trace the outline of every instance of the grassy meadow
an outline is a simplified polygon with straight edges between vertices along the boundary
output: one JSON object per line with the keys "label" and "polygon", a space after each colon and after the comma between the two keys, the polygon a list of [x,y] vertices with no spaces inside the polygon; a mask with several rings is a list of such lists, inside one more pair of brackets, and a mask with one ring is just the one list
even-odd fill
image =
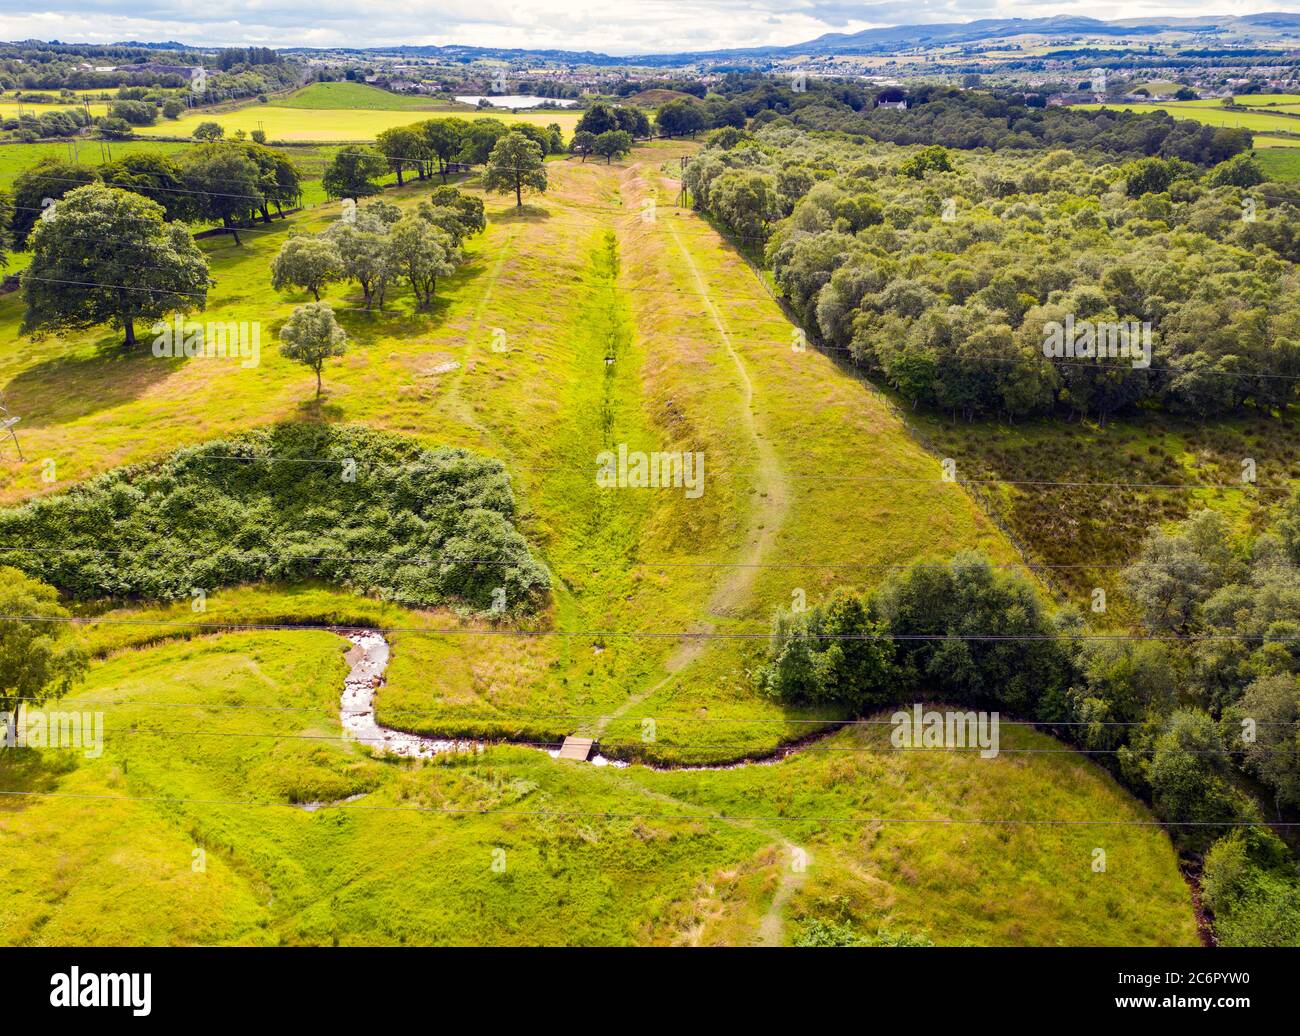
{"label": "grassy meadow", "polygon": [[29,102],[5,98],[0,100],[0,119],[15,119],[23,115],[39,115],[56,111],[69,111],[75,108],[85,108],[92,116],[102,116],[108,113],[109,102],[88,100],[81,103],[73,104]]}
{"label": "grassy meadow", "polygon": [[[20,297],[0,296],[0,388],[19,425],[27,464],[0,452],[0,504],[9,505],[195,443],[278,422],[358,423],[499,458],[513,477],[520,530],[553,574],[552,601],[514,636],[449,610],[413,611],[320,586],[249,586],[210,594],[201,623],[398,626],[378,721],[414,732],[553,742],[576,730],[599,736],[607,754],[665,763],[717,763],[765,754],[835,716],[789,712],[758,696],[747,671],[760,659],[772,610],[803,594],[812,605],[840,586],[870,588],[898,565],[975,546],[1008,565],[1018,554],[962,486],[939,483],[939,460],[908,431],[886,398],[813,349],[799,350],[790,324],[747,263],[696,214],[674,206],[677,161],[695,145],[660,141],[617,163],[549,161],[550,190],[525,202],[487,196],[488,226],[426,311],[403,289],[369,312],[350,283],[324,291],[350,338],[348,354],[326,366],[320,402],[311,372],[278,356],[277,331],[308,293],[270,289],[269,263],[292,230],[321,231],[341,210],[325,203],[241,235],[203,238],[215,282],[204,319],[259,324],[261,363],[155,359],[147,336],[129,353],[110,328],[33,340],[19,333]],[[533,748],[502,746],[424,764],[377,758],[339,736],[345,641],[323,629],[200,635],[188,603],[114,602],[83,634],[96,662],[66,706],[105,710],[106,752],[94,760],[54,752],[0,759],[0,790],[50,793],[0,798],[0,881],[23,890],[0,923],[0,943],[784,943],[815,918],[957,943],[1194,943],[1192,904],[1161,828],[967,824],[964,819],[1148,820],[1149,814],[1089,760],[1023,728],[1004,732],[1001,758],[886,750],[884,728],[847,729],[771,765],[671,771],[558,763]],[[596,454],[619,447],[702,453],[706,491],[607,491],[594,483]],[[339,111],[254,105],[230,117],[290,118],[338,127]],[[428,196],[430,182],[384,194],[405,208]],[[348,119],[427,118],[425,111],[346,112]],[[1113,861],[1104,874],[1090,870],[1097,846]],[[806,872],[789,866],[796,847],[811,857]],[[678,631],[755,639],[683,639]]]}
{"label": "grassy meadow", "polygon": [[454,115],[465,118],[494,117],[508,124],[523,122],[544,127],[553,123],[560,125],[566,136],[573,132],[581,113],[569,110],[544,110],[525,112],[501,110],[482,110],[465,106],[424,104],[419,107],[332,108],[295,104],[291,95],[282,102],[277,99],[265,104],[254,101],[221,111],[195,110],[175,120],[161,119],[153,126],[136,128],[137,136],[189,137],[200,123],[211,121],[221,124],[228,136],[241,129],[249,134],[258,129],[264,130],[269,144],[304,142],[351,142],[372,140],[384,130],[425,120],[438,115]]}
{"label": "grassy meadow", "polygon": [[[554,761],[539,750],[505,746],[444,757],[424,765],[380,759],[338,736],[338,692],[344,669],[342,638],[325,632],[227,634],[117,653],[96,664],[86,684],[64,707],[104,713],[104,755],[49,751],[18,765],[0,765],[0,791],[41,793],[0,799],[0,871],[14,891],[0,924],[0,942],[10,945],[191,944],[735,944],[792,942],[811,918],[830,918],[872,938],[880,930],[951,944],[1190,944],[1196,933],[1172,850],[1159,831],[1143,827],[1077,828],[894,822],[899,818],[1142,819],[1143,810],[1080,756],[1006,754],[991,763],[966,754],[889,752],[883,729],[860,728],[779,764],[712,773],[620,771]],[[1022,730],[1005,736],[1004,747],[1041,751],[1051,740]],[[1107,872],[1092,872],[1097,847],[1107,852]],[[806,854],[806,869],[791,868],[795,850]]]}
{"label": "grassy meadow", "polygon": [[451,107],[448,103],[425,94],[399,94],[363,83],[349,81],[313,83],[276,100],[275,106],[307,109],[350,110],[433,110]]}

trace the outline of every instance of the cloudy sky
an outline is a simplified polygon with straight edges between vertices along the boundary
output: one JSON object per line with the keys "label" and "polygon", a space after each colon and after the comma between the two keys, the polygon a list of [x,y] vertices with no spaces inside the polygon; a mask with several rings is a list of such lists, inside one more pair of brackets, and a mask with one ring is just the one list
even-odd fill
{"label": "cloudy sky", "polygon": [[1243,14],[1270,11],[1300,11],[1300,0],[1097,0],[1057,2],[1050,0],[893,0],[857,3],[841,0],[431,0],[188,0],[53,0],[46,12],[34,12],[31,0],[0,0],[0,39],[56,39],[66,42],[177,41],[199,45],[234,44],[339,46],[371,46],[397,44],[457,44],[598,51],[625,54],[796,43],[830,32],[853,32],[872,27],[927,22],[965,21],[985,17],[1034,17],[1069,13],[1100,18],[1128,18],[1152,15]]}

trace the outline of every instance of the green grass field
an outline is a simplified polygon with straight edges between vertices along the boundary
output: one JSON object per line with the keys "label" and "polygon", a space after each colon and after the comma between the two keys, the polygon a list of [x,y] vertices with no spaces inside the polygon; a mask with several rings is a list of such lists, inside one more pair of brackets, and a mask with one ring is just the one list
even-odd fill
{"label": "green grass field", "polygon": [[[67,111],[84,106],[80,104],[41,103],[21,102],[11,99],[0,99],[0,119],[17,119],[21,114],[38,115],[53,111]],[[93,116],[101,116],[106,114],[109,106],[107,102],[90,101],[85,105]]]}
{"label": "green grass field", "polygon": [[1179,118],[1189,118],[1209,125],[1248,129],[1255,132],[1291,133],[1300,134],[1300,118],[1257,110],[1243,111],[1206,105],[1202,102],[1170,102],[1159,104],[1127,104],[1119,103],[1097,104],[1082,104],[1077,107],[1089,110],[1106,108],[1139,112],[1162,111]]}
{"label": "green grass field", "polygon": [[[41,792],[5,800],[0,812],[0,871],[12,891],[0,925],[0,944],[736,944],[792,941],[810,918],[844,921],[868,937],[883,928],[948,944],[1190,944],[1196,933],[1169,842],[1152,829],[899,824],[893,818],[990,817],[1031,820],[1082,815],[1140,821],[1142,810],[1078,755],[1005,755],[991,762],[959,754],[890,752],[883,731],[852,732],[780,764],[701,775],[557,763],[538,750],[503,746],[422,765],[381,760],[336,735],[344,641],[327,632],[225,635],[119,653],[97,664],[82,691],[65,706],[104,714],[104,754],[98,759],[48,751],[19,765],[0,760],[0,790]],[[1021,731],[1004,737],[1005,748],[1043,749],[1051,740]],[[1107,872],[1091,871],[1097,847],[1107,852]],[[791,868],[796,849],[806,854],[806,870]]]}
{"label": "green grass field", "polygon": [[1300,105],[1300,94],[1245,94],[1243,95],[1234,95],[1234,102],[1253,108],[1266,108],[1281,105]]}
{"label": "green grass field", "polygon": [[265,130],[269,142],[325,142],[373,140],[383,130],[425,120],[440,114],[472,118],[488,115],[508,123],[523,122],[541,126],[558,123],[566,134],[571,134],[581,115],[577,112],[560,110],[516,113],[505,111],[484,113],[464,106],[437,108],[409,108],[335,109],[281,105],[277,102],[262,104],[255,102],[221,112],[197,111],[175,120],[160,120],[156,126],[139,128],[139,136],[190,136],[201,122],[214,121],[222,125],[228,136],[239,128],[250,134],[255,129]]}
{"label": "green grass field", "polygon": [[314,83],[275,101],[277,107],[338,110],[433,110],[455,106],[426,95],[414,95],[398,94],[363,83],[343,81]]}
{"label": "green grass field", "polygon": [[[155,360],[146,344],[127,354],[110,328],[31,341],[19,335],[20,299],[0,297],[0,388],[20,424],[28,464],[0,454],[0,501],[8,504],[198,442],[285,420],[355,422],[500,458],[513,477],[521,531],[554,575],[551,605],[527,624],[559,635],[504,636],[449,610],[414,612],[318,586],[251,587],[210,594],[204,622],[398,626],[378,720],[417,732],[553,741],[579,730],[598,736],[609,754],[668,762],[721,762],[769,752],[831,716],[786,711],[757,696],[749,675],[764,642],[612,633],[765,633],[774,607],[878,583],[892,566],[973,546],[1008,564],[1017,554],[961,486],[938,483],[939,460],[910,435],[885,398],[814,350],[792,350],[792,327],[749,267],[698,215],[672,206],[677,184],[665,175],[694,144],[646,145],[623,163],[550,162],[550,191],[516,211],[512,199],[487,198],[489,226],[425,312],[396,290],[383,313],[364,312],[350,284],[326,290],[352,341],[349,353],[325,368],[325,399],[315,402],[313,376],[274,351],[278,328],[307,294],[270,290],[268,263],[293,229],[320,230],[341,211],[325,204],[245,235],[245,245],[205,238],[214,278],[206,319],[259,322],[262,364]],[[31,796],[0,801],[0,880],[26,891],[0,922],[0,942],[789,943],[809,918],[844,919],[870,937],[882,926],[950,943],[1194,943],[1194,917],[1168,838],[1159,828],[917,824],[916,819],[1147,819],[1146,810],[1075,752],[1008,754],[990,762],[963,754],[884,752],[883,731],[844,732],[773,765],[675,773],[566,764],[519,746],[422,765],[375,759],[337,738],[343,640],[325,631],[244,633],[180,641],[190,608],[126,603],[85,635],[98,660],[77,701],[109,701],[103,759],[0,760],[0,788],[131,797],[133,802]],[[634,449],[699,451],[707,459],[705,494],[601,491],[593,479],[595,454],[622,442]],[[1008,729],[1003,746],[1051,747],[1044,736]],[[411,207],[431,188],[417,183],[385,197]],[[365,797],[308,814],[293,801]],[[1114,861],[1104,875],[1089,866],[1098,846]],[[806,874],[789,867],[795,847],[812,856]],[[207,851],[207,872],[190,869],[194,848]],[[504,873],[491,869],[495,847],[506,850]]]}
{"label": "green grass field", "polygon": [[1285,146],[1266,146],[1261,143],[1260,138],[1255,138],[1256,146],[1261,148],[1257,156],[1268,177],[1281,181],[1291,181],[1300,180],[1300,140],[1294,146],[1289,143]]}
{"label": "green grass field", "polygon": [[78,160],[84,164],[93,165],[141,152],[158,152],[175,156],[190,145],[178,142],[129,140],[116,141],[77,140],[74,147],[66,141],[53,141],[30,143],[16,143],[0,145],[0,187],[10,187],[21,172],[43,159],[55,158],[67,161]]}

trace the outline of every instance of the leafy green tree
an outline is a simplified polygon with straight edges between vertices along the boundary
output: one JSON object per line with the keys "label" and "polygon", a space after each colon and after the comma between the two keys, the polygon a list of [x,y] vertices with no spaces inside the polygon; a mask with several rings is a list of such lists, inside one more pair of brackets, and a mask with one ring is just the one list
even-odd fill
{"label": "leafy green tree", "polygon": [[581,155],[584,163],[587,157],[595,152],[596,136],[590,132],[585,130],[576,131],[570,143],[570,151],[574,154]]}
{"label": "leafy green tree", "polygon": [[1223,946],[1294,947],[1300,944],[1300,874],[1287,847],[1272,831],[1262,827],[1233,830],[1213,844],[1205,854],[1201,880],[1204,904],[1213,912],[1216,943]]}
{"label": "leafy green tree", "polygon": [[153,126],[157,120],[158,108],[150,102],[131,100],[119,100],[114,102],[109,106],[108,113],[110,117],[121,119],[133,126]]}
{"label": "leafy green tree", "polygon": [[378,194],[382,189],[376,181],[388,172],[388,161],[382,153],[371,147],[362,145],[350,145],[340,149],[330,161],[322,177],[322,185],[329,198],[358,198]]}
{"label": "leafy green tree", "polygon": [[238,227],[252,222],[265,203],[258,167],[248,156],[242,147],[223,144],[208,144],[190,149],[181,161],[184,179],[198,218],[220,223],[233,237],[237,245],[241,243]]}
{"label": "leafy green tree", "polygon": [[461,228],[461,237],[471,236],[486,230],[485,206],[482,199],[473,195],[466,194],[454,187],[445,185],[435,189],[432,193],[430,201],[433,206],[446,207],[456,211]]}
{"label": "leafy green tree", "polygon": [[621,157],[631,152],[633,141],[631,135],[623,130],[612,130],[597,136],[594,146],[594,152],[606,158],[609,165],[614,157]]}
{"label": "leafy green tree", "polygon": [[469,124],[466,120],[458,118],[437,118],[415,124],[412,128],[418,130],[424,138],[432,160],[436,160],[438,172],[445,183],[449,165],[456,157],[462,149]]}
{"label": "leafy green tree", "polygon": [[1203,851],[1219,835],[1248,815],[1248,807],[1227,779],[1228,756],[1218,729],[1212,718],[1198,710],[1177,710],[1168,717],[1162,733],[1156,738],[1147,773],[1155,812],[1161,819],[1173,825],[1172,833],[1177,843],[1193,851]]}
{"label": "leafy green tree", "polygon": [[391,276],[387,248],[387,225],[376,217],[362,210],[357,213],[354,221],[337,220],[323,234],[335,247],[339,256],[343,276],[357,282],[362,291],[364,302],[368,309],[376,300],[381,307],[387,283]]}
{"label": "leafy green tree", "polygon": [[924,179],[929,172],[949,172],[954,170],[951,157],[947,149],[938,145],[931,145],[908,157],[899,165],[899,172],[903,175],[916,179]]}
{"label": "leafy green tree", "polygon": [[384,154],[396,176],[398,187],[403,185],[405,175],[413,171],[417,174],[419,179],[425,179],[427,166],[431,151],[428,139],[413,127],[401,126],[381,131],[376,138],[376,148]]}
{"label": "leafy green tree", "polygon": [[801,613],[778,612],[774,621],[769,661],[757,671],[757,681],[764,694],[780,702],[793,705],[836,705],[860,714],[891,700],[893,644],[889,640],[887,625],[877,619],[858,596],[840,591],[823,604]]}
{"label": "leafy green tree", "polygon": [[183,171],[178,163],[168,155],[159,152],[144,151],[128,154],[98,168],[99,178],[107,185],[129,190],[152,200],[162,206],[167,220],[187,220],[194,216],[194,206],[185,186]]}
{"label": "leafy green tree", "polygon": [[1217,165],[1206,175],[1206,184],[1211,187],[1232,186],[1242,188],[1252,187],[1264,182],[1266,178],[1261,164],[1251,154],[1241,153]]}
{"label": "leafy green tree", "polygon": [[386,251],[388,264],[395,274],[406,277],[415,296],[418,307],[423,308],[431,304],[435,293],[437,278],[453,273],[460,260],[460,254],[449,235],[416,214],[404,217],[394,224],[389,234]]}
{"label": "leafy green tree", "polygon": [[330,282],[340,278],[344,271],[341,257],[334,243],[326,238],[301,235],[290,238],[284,243],[271,264],[272,285],[277,291],[290,287],[299,287],[312,292],[315,300],[319,302],[321,289]]}
{"label": "leafy green tree", "polygon": [[575,132],[587,132],[595,136],[620,128],[616,110],[613,106],[602,102],[595,102],[583,114],[576,125]]}
{"label": "leafy green tree", "polygon": [[206,142],[218,141],[224,137],[224,127],[216,121],[202,121],[195,129],[192,134],[195,140]]}
{"label": "leafy green tree", "polygon": [[31,331],[86,329],[108,322],[123,329],[127,347],[136,343],[135,324],[137,320],[158,321],[174,311],[188,312],[204,309],[209,285],[208,262],[187,229],[178,223],[167,223],[160,205],[126,190],[92,184],[73,191],[57,203],[51,216],[40,220],[30,236],[32,260],[22,280],[26,310],[23,327]]}
{"label": "leafy green tree", "polygon": [[949,565],[934,561],[921,562],[890,578],[874,597],[873,605],[896,639],[899,678],[905,688],[920,688],[966,705],[984,705],[1033,716],[1042,700],[1056,700],[1068,676],[1068,668],[1051,622],[1034,586],[1022,576],[994,569],[987,558],[976,551],[960,552]]}
{"label": "leafy green tree", "polygon": [[286,152],[249,141],[240,145],[241,150],[257,168],[258,178],[258,188],[262,201],[259,208],[264,223],[271,222],[269,206],[274,205],[282,217],[285,206],[292,207],[300,202],[302,193],[301,174],[291,157]]}
{"label": "leafy green tree", "polygon": [[517,208],[522,208],[522,195],[525,190],[543,192],[547,189],[547,177],[542,150],[536,143],[521,133],[506,133],[493,148],[481,181],[485,190],[500,194],[516,193]]}
{"label": "leafy green tree", "polygon": [[1195,520],[1183,524],[1174,532],[1152,529],[1143,543],[1137,560],[1122,572],[1123,587],[1140,608],[1146,626],[1162,632],[1174,632],[1187,629],[1195,618],[1198,607],[1233,576],[1232,558],[1227,548],[1221,517],[1211,512],[1202,512]]}
{"label": "leafy green tree", "polygon": [[107,140],[126,140],[132,138],[133,132],[131,125],[123,119],[115,117],[106,117],[101,120],[99,124],[100,137]]}
{"label": "leafy green tree", "polygon": [[559,155],[565,153],[565,149],[563,131],[558,123],[550,123],[546,128],[548,139],[547,153]]}
{"label": "leafy green tree", "polygon": [[626,132],[634,139],[649,138],[652,134],[652,128],[648,115],[639,108],[622,106],[615,109],[615,114],[617,121],[617,128]]}
{"label": "leafy green tree", "polygon": [[315,302],[298,306],[280,331],[280,354],[288,359],[304,364],[315,372],[317,380],[316,399],[320,398],[322,391],[322,369],[327,359],[344,355],[347,344],[347,336],[337,322],[332,309],[327,303]]}
{"label": "leafy green tree", "polygon": [[13,712],[21,705],[33,709],[48,699],[62,697],[83,677],[87,659],[70,624],[68,611],[59,605],[57,590],[13,568],[0,566],[0,613],[8,617],[0,625],[0,711]]}
{"label": "leafy green tree", "polygon": [[[1242,739],[1241,745],[1246,767],[1272,788],[1277,807],[1300,807],[1300,679],[1292,673],[1263,676],[1247,687],[1239,705],[1231,714],[1234,720],[1250,719],[1254,725],[1253,741]],[[1235,731],[1239,735],[1243,728],[1238,724]]]}
{"label": "leafy green tree", "polygon": [[1129,163],[1122,169],[1125,174],[1125,189],[1128,196],[1134,198],[1151,193],[1159,193],[1167,190],[1172,183],[1177,173],[1176,167],[1169,161],[1155,157],[1148,157]]}
{"label": "leafy green tree", "polygon": [[14,247],[21,249],[26,247],[28,235],[51,201],[55,202],[77,188],[98,180],[98,173],[90,167],[55,158],[48,158],[38,162],[16,176],[13,189],[14,213],[11,223]]}
{"label": "leafy green tree", "polygon": [[767,174],[737,169],[728,171],[717,178],[710,190],[711,204],[748,244],[766,239],[769,226],[781,216],[781,207],[774,178]]}
{"label": "leafy green tree", "polygon": [[699,132],[707,127],[707,117],[697,101],[680,98],[669,102],[657,110],[656,117],[656,126],[661,134],[670,137],[689,135],[692,139]]}
{"label": "leafy green tree", "polygon": [[708,115],[709,124],[713,128],[727,128],[744,129],[747,123],[747,116],[744,107],[735,102],[728,102],[717,105],[711,105]]}
{"label": "leafy green tree", "polygon": [[494,118],[479,118],[468,122],[461,137],[461,147],[456,157],[458,161],[474,165],[487,163],[497,143],[512,130],[501,120]]}

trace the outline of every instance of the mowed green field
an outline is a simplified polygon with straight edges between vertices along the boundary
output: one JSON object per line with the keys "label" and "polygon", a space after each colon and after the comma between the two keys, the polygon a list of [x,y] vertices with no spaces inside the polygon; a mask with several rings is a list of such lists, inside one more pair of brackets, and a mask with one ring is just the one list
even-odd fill
{"label": "mowed green field", "polygon": [[1209,125],[1241,128],[1263,133],[1289,133],[1300,134],[1300,118],[1257,110],[1243,111],[1207,105],[1197,102],[1171,102],[1156,104],[1130,104],[1117,102],[1102,104],[1089,103],[1076,106],[1088,110],[1096,110],[1106,108],[1139,112],[1162,111],[1179,118],[1189,118]]}
{"label": "mowed green field", "polygon": [[279,107],[338,110],[348,109],[361,110],[437,110],[456,106],[424,94],[399,94],[363,83],[343,81],[313,83],[273,102]]}
{"label": "mowed green field", "polygon": [[[1259,151],[1257,156],[1267,175],[1276,180],[1291,181],[1300,180],[1300,147],[1288,146],[1267,147]],[[1261,147],[1259,138],[1254,142]]]}
{"label": "mowed green field", "polygon": [[[556,635],[509,636],[449,611],[411,612],[321,587],[255,587],[211,593],[204,621],[399,627],[378,719],[417,732],[552,742],[579,730],[600,736],[607,753],[672,763],[729,761],[768,752],[833,716],[788,712],[757,696],[747,672],[762,656],[763,640],[683,639],[671,633],[763,635],[775,606],[875,584],[895,565],[978,546],[1005,564],[1017,555],[960,486],[939,483],[939,461],[914,441],[882,397],[814,351],[792,350],[792,327],[749,268],[696,214],[672,207],[676,184],[664,174],[692,144],[647,145],[623,163],[549,162],[551,189],[522,210],[491,196],[488,227],[426,312],[397,290],[383,313],[364,312],[350,284],[326,290],[352,342],[348,354],[325,368],[326,398],[316,403],[312,375],[274,352],[277,329],[307,294],[270,290],[268,264],[292,229],[321,230],[340,210],[328,204],[245,235],[245,245],[207,238],[214,279],[207,318],[259,322],[262,364],[155,360],[146,343],[128,355],[108,328],[33,342],[18,335],[19,299],[0,298],[0,387],[21,423],[27,465],[3,455],[0,496],[7,504],[214,437],[286,420],[356,422],[501,458],[513,476],[523,533],[554,575],[551,605],[524,627]],[[1101,827],[963,823],[992,820],[1146,821],[1148,814],[1087,759],[1066,750],[1000,756],[887,751],[881,730],[843,731],[778,763],[709,771],[591,768],[516,746],[424,765],[376,760],[336,738],[344,641],[326,631],[237,634],[169,643],[194,616],[185,605],[122,607],[87,634],[99,659],[78,701],[111,701],[103,760],[0,761],[4,788],[55,793],[0,803],[0,880],[33,890],[0,926],[0,940],[15,942],[790,942],[809,918],[844,919],[869,937],[883,926],[949,943],[1194,942],[1191,904],[1165,833],[1144,823]],[[634,449],[699,451],[706,459],[706,493],[600,491],[595,454],[620,442]],[[1003,746],[1053,746],[1041,735],[1008,730]],[[409,208],[431,189],[418,183],[385,196]],[[171,901],[166,910],[140,911],[135,890]],[[337,804],[307,814],[290,803],[318,797]],[[1104,875],[1090,868],[1097,846],[1113,861]],[[795,848],[811,855],[806,873],[789,866]],[[203,877],[190,868],[194,848],[208,852]],[[493,848],[505,849],[505,871],[493,870]],[[126,803],[68,797],[128,795]]]}
{"label": "mowed green field", "polygon": [[371,141],[383,130],[425,120],[440,114],[455,115],[470,119],[489,116],[509,124],[521,122],[544,126],[554,123],[560,125],[566,136],[572,133],[582,113],[571,111],[551,110],[532,112],[489,111],[460,107],[398,109],[336,109],[283,106],[275,102],[264,104],[254,102],[229,111],[219,112],[193,112],[175,120],[160,120],[155,126],[138,128],[139,136],[190,136],[201,122],[214,121],[224,126],[227,137],[240,128],[249,134],[256,129],[264,129],[269,143],[280,141]]}

